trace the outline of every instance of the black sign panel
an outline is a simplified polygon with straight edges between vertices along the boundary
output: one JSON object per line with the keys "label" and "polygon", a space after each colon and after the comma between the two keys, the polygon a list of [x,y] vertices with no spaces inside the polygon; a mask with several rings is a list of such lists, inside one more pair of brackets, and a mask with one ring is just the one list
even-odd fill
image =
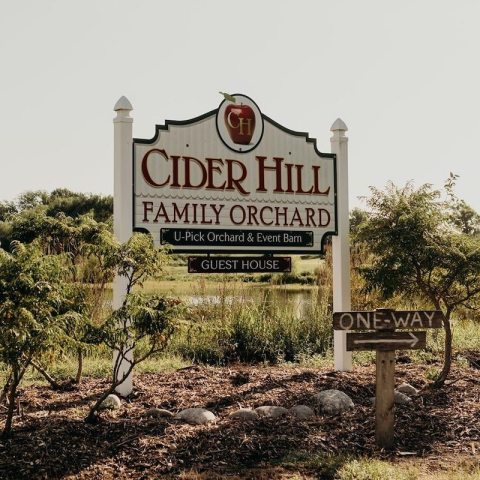
{"label": "black sign panel", "polygon": [[188,273],[254,273],[261,272],[276,273],[291,272],[291,257],[219,257],[221,256],[209,257],[202,256],[198,257],[188,257]]}
{"label": "black sign panel", "polygon": [[390,351],[398,349],[424,349],[426,346],[426,331],[416,331],[414,332],[377,332],[355,333],[347,333],[347,351],[360,350],[373,350]]}
{"label": "black sign panel", "polygon": [[273,231],[261,230],[208,229],[185,229],[181,228],[175,229],[170,229],[162,228],[160,232],[160,243],[174,246],[237,247],[309,247],[313,246],[313,231],[297,231],[277,230]]}

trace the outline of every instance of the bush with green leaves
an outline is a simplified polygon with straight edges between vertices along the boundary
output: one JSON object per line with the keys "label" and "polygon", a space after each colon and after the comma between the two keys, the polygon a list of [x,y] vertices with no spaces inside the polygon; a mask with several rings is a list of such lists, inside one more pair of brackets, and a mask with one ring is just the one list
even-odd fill
{"label": "bush with green leaves", "polygon": [[48,233],[48,225],[45,221],[45,218],[67,217],[71,219],[76,219],[86,215],[99,223],[107,223],[111,229],[113,209],[113,200],[111,196],[104,196],[72,192],[67,189],[57,189],[49,193],[42,191],[29,191],[22,194],[14,201],[0,202],[0,247],[9,251],[11,242],[16,240],[25,243],[30,243],[41,235]]}
{"label": "bush with green leaves", "polygon": [[[182,313],[182,303],[178,300],[156,295],[145,295],[133,291],[134,287],[141,287],[145,279],[161,272],[167,261],[166,249],[156,249],[151,236],[143,234],[135,234],[124,244],[119,243],[109,232],[103,231],[96,242],[92,247],[100,260],[101,267],[107,271],[111,269],[119,276],[125,279],[125,296],[121,306],[110,313],[105,322],[96,328],[98,338],[111,349],[117,352],[111,379],[108,386],[92,406],[85,420],[90,423],[97,421],[99,408],[106,397],[113,392],[129,377],[136,365],[164,350]],[[134,355],[134,351],[140,344],[144,350]]]}
{"label": "bush with green leaves", "polygon": [[27,369],[35,358],[62,342],[65,338],[66,324],[72,319],[67,317],[64,310],[67,294],[65,287],[66,269],[60,257],[44,256],[37,244],[25,245],[14,242],[11,254],[0,249],[0,360],[7,365],[11,372],[10,379],[5,388],[8,393],[8,408],[6,421],[3,432],[4,437],[9,435],[11,430],[17,389]]}
{"label": "bush with green leaves", "polygon": [[357,229],[356,238],[370,254],[368,263],[358,267],[366,283],[367,290],[380,292],[386,300],[401,294],[408,300],[421,299],[427,307],[443,311],[445,317],[444,326],[445,334],[444,365],[435,383],[436,387],[443,385],[450,371],[452,358],[452,336],[451,319],[454,312],[463,307],[478,311],[480,304],[480,237],[476,234],[480,218],[463,202],[456,199],[453,189],[456,176],[451,175],[446,184],[447,200],[442,199],[440,192],[427,184],[415,189],[410,183],[401,188],[391,184],[383,191],[373,188],[367,203],[369,208],[368,217]]}

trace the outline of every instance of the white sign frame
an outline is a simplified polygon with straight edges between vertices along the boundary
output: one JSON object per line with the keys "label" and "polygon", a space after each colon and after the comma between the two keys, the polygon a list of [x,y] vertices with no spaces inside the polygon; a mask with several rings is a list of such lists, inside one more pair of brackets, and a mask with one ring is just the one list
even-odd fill
{"label": "white sign frame", "polygon": [[[197,117],[183,121],[167,120],[164,125],[157,125],[152,139],[133,138],[133,230],[151,233],[157,245],[170,244],[172,253],[318,254],[323,252],[326,239],[338,233],[336,153],[323,153],[318,150],[316,140],[306,133],[293,131],[281,125],[262,113],[254,101],[245,95],[235,93],[234,97],[241,105],[250,104],[255,114],[257,126],[249,145],[235,145],[228,137],[222,116],[230,101],[224,100],[218,108]],[[208,239],[202,230],[213,232]],[[218,188],[223,181],[228,188]],[[195,189],[197,185],[213,187]],[[198,240],[193,240],[194,231]]]}

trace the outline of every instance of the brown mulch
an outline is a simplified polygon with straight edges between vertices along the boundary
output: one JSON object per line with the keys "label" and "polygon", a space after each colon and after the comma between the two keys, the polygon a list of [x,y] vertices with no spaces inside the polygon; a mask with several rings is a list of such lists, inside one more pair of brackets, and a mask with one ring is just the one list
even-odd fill
{"label": "brown mulch", "polygon": [[[88,407],[106,384],[99,380],[86,379],[79,388],[66,391],[54,391],[44,386],[33,386],[21,390],[20,414],[14,418],[14,434],[11,439],[0,441],[0,478],[56,479],[177,478],[181,471],[217,472],[194,478],[225,478],[240,472],[275,468],[287,455],[297,452],[399,457],[413,455],[432,462],[438,459],[459,456],[478,457],[480,450],[480,377],[478,369],[454,367],[450,383],[440,390],[427,389],[426,367],[399,363],[396,368],[396,383],[408,382],[423,390],[410,405],[396,406],[395,451],[388,454],[377,449],[374,440],[374,410],[370,402],[375,390],[375,370],[373,365],[355,368],[353,372],[343,373],[314,369],[248,366],[242,365],[221,368],[194,366],[167,374],[143,374],[135,377],[135,392],[118,411],[102,413],[102,419],[96,426],[83,423]],[[312,394],[330,388],[340,389],[349,395],[355,403],[355,409],[340,416],[319,415],[308,421],[295,421],[289,418],[240,423],[227,418],[229,413],[241,407],[255,407],[268,404],[289,407],[298,404],[308,404]],[[204,426],[190,426],[174,420],[148,418],[144,413],[151,407],[165,408],[175,413],[187,407],[205,407],[219,416],[217,423]]]}

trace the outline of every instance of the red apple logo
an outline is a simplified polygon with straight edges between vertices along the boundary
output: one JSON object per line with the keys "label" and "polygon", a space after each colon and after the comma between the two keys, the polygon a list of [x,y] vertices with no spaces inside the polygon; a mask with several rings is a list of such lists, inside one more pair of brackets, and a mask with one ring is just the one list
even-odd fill
{"label": "red apple logo", "polygon": [[250,144],[255,128],[255,114],[252,108],[248,105],[232,103],[225,108],[224,118],[227,129],[231,139],[235,144],[246,145]]}
{"label": "red apple logo", "polygon": [[218,92],[225,97],[216,112],[216,116],[215,121],[218,135],[225,146],[232,151],[243,154],[254,150],[260,143],[263,137],[264,129],[264,122],[262,114],[254,101],[246,95],[240,94],[236,94],[232,95],[224,92]]}

